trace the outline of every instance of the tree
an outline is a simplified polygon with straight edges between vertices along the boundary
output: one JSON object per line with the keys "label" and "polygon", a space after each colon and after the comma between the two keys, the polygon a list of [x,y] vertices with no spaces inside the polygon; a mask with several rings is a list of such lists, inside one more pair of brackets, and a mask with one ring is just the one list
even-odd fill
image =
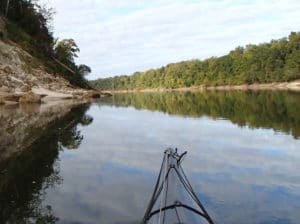
{"label": "tree", "polygon": [[81,76],[86,76],[92,72],[91,68],[89,66],[82,64],[78,66],[78,71]]}
{"label": "tree", "polygon": [[80,52],[80,50],[74,40],[75,39],[64,39],[62,40],[57,42],[54,47],[54,53],[58,60],[70,66],[74,66],[75,62],[74,63],[74,59],[78,57],[78,54],[76,53]]}
{"label": "tree", "polygon": [[220,57],[212,57],[202,61],[198,60],[185,61],[176,63],[169,64],[166,66],[155,70],[153,69],[143,72],[137,72],[130,76],[107,78],[91,82],[94,87],[101,89],[112,89],[111,85],[106,85],[114,79],[115,89],[130,89],[153,88],[161,87],[164,88],[176,88],[194,86],[224,85],[261,83],[287,81],[295,80],[300,78],[300,33],[292,32],[288,38],[282,38],[278,40],[273,40],[269,43],[264,43],[257,45],[248,45],[245,47],[237,47],[228,54]]}
{"label": "tree", "polygon": [[5,12],[5,16],[7,17],[9,6],[10,0],[7,0]]}
{"label": "tree", "polygon": [[65,39],[58,41],[53,37],[52,26],[53,16],[56,12],[45,3],[40,3],[43,1],[35,0],[0,0],[0,14],[5,15],[6,13],[7,18],[5,26],[7,34],[6,38],[18,44],[21,48],[40,60],[45,66],[49,73],[58,74],[71,82],[71,84],[85,88],[90,88],[87,83],[84,76],[91,72],[91,69],[87,66],[77,66],[74,59],[78,57],[79,48],[73,39]]}

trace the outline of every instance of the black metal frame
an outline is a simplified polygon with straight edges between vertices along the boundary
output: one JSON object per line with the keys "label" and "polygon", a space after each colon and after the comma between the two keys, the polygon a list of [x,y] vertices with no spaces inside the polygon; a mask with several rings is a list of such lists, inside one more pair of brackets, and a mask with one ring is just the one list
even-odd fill
{"label": "black metal frame", "polygon": [[[183,170],[181,166],[181,161],[182,163],[183,157],[188,153],[186,152],[179,155],[176,150],[170,148],[164,151],[164,156],[158,177],[155,186],[154,191],[150,200],[141,224],[146,224],[152,216],[158,213],[171,209],[175,209],[175,210],[179,223],[181,223],[180,218],[178,215],[177,208],[180,207],[187,209],[202,217],[210,224],[214,224],[214,223],[199,199],[196,195]],[[183,185],[185,189],[193,200],[198,206],[199,208],[198,210],[189,206],[178,201],[175,201],[174,204],[166,205],[167,197],[167,193],[164,199],[164,206],[152,211],[154,205],[161,193],[165,186],[166,192],[168,188],[168,177],[171,169],[174,169],[180,181]],[[162,172],[166,165],[167,166],[167,170],[163,176]],[[170,159],[175,160],[176,164],[170,162]],[[165,218],[163,215],[163,224],[164,224]],[[163,179],[161,183],[162,177]]]}

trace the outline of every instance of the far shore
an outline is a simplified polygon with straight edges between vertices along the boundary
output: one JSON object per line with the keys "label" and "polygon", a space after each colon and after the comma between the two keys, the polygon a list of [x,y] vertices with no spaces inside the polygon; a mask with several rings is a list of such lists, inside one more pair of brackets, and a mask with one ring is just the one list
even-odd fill
{"label": "far shore", "polygon": [[233,85],[211,86],[200,86],[186,87],[167,89],[169,88],[155,88],[126,90],[108,90],[112,93],[134,93],[141,92],[145,93],[156,92],[162,92],[183,91],[213,91],[218,90],[223,91],[240,90],[244,91],[251,90],[284,90],[299,91],[300,93],[300,80],[294,80],[296,81],[288,82],[284,82],[262,83],[264,84],[259,83],[253,84]]}

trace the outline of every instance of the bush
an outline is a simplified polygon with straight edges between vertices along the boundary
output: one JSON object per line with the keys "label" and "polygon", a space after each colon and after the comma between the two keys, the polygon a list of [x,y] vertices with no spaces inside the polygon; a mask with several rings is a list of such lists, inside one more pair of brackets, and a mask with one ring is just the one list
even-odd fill
{"label": "bush", "polygon": [[29,43],[31,39],[31,37],[23,30],[20,27],[13,23],[12,22],[8,22],[6,25],[6,29],[8,34],[8,37],[12,40],[19,43],[20,42],[25,42]]}

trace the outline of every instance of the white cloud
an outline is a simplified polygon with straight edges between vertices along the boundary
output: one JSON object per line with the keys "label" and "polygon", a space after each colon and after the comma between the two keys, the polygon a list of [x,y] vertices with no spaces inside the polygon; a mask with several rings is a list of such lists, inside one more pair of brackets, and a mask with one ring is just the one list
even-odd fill
{"label": "white cloud", "polygon": [[90,78],[94,78],[131,73],[138,70],[143,70],[164,65],[168,63],[195,58],[205,58],[211,56],[216,56],[224,54],[238,45],[264,42],[288,35],[290,31],[300,31],[300,4],[297,0],[279,1],[270,0],[266,1],[234,1],[230,0],[210,1],[206,0],[202,1],[158,0],[151,1],[123,0],[116,1],[76,0],[71,1],[53,0],[48,0],[52,6],[56,8],[57,13],[54,20],[55,35],[61,38],[73,37],[77,42],[81,50],[79,62],[91,65],[93,72]]}

